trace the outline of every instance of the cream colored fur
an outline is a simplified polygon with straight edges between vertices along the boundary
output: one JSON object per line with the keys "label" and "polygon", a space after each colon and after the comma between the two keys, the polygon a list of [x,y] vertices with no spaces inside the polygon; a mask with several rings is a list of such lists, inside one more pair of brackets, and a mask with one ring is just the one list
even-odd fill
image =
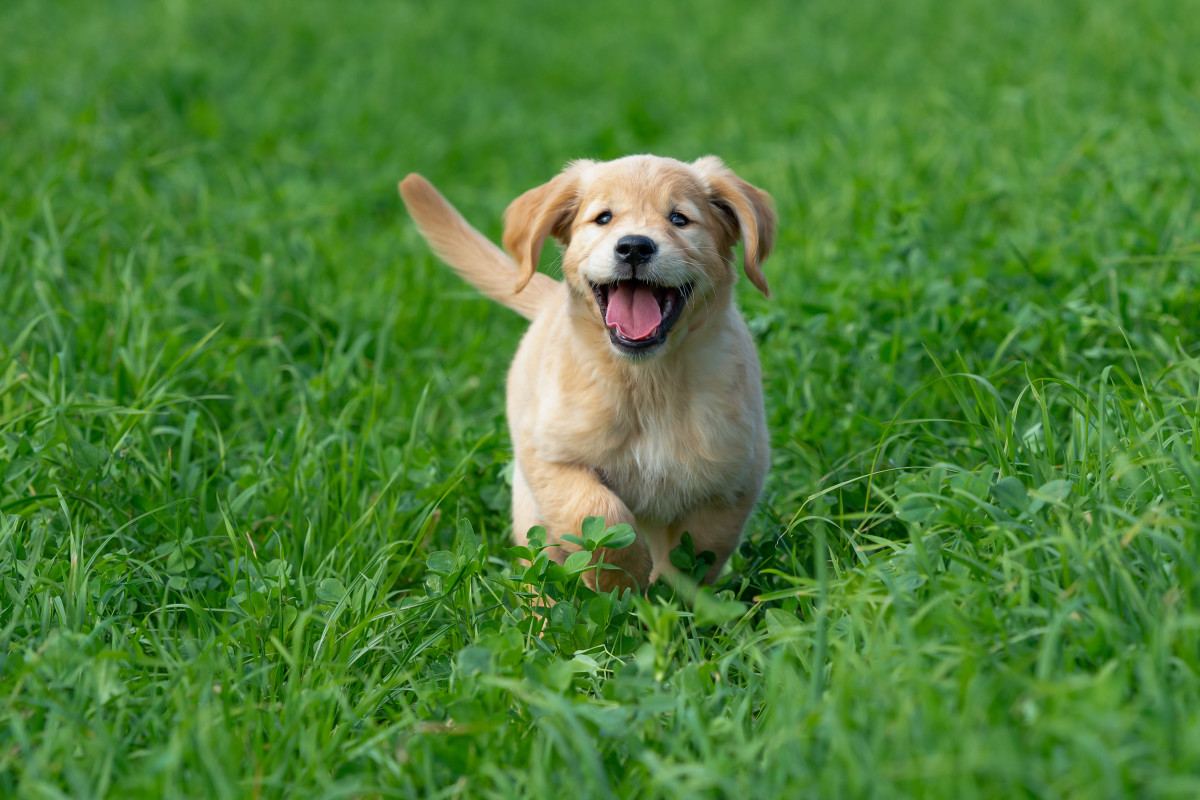
{"label": "cream colored fur", "polygon": [[[736,275],[731,248],[742,238],[746,276],[765,294],[769,291],[760,266],[773,246],[776,219],[767,194],[743,181],[714,156],[687,163],[651,156],[633,156],[610,162],[574,161],[562,174],[516,199],[507,210],[504,244],[511,258],[477,231],[420,175],[410,175],[399,185],[406,205],[435,252],[481,292],[533,320],[508,374],[507,413],[514,447],[513,506],[514,539],[523,543],[530,527],[543,524],[555,543],[565,534],[578,534],[587,515],[632,524],[638,535],[636,544],[601,556],[621,569],[602,571],[599,586],[644,586],[672,570],[668,556],[686,530],[692,535],[697,553],[708,549],[717,557],[705,580],[714,579],[740,540],[744,524],[761,491],[769,459],[759,363],[751,338],[731,299]],[[652,354],[633,358],[613,344],[590,285],[620,278],[614,247],[622,235],[650,236],[659,250],[638,276],[658,285],[693,287],[686,306],[664,342]],[[552,236],[563,245],[563,282],[535,272],[543,243]],[[576,547],[564,543],[553,552],[561,560]],[[688,220],[682,228],[670,221],[674,212]]]}

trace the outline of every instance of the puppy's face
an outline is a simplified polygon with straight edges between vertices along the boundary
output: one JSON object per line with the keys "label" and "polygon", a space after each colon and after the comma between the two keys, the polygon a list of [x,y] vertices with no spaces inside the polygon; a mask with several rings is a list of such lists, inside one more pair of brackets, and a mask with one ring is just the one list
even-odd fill
{"label": "puppy's face", "polygon": [[646,358],[663,350],[668,342],[680,339],[736,278],[730,251],[739,238],[745,239],[745,269],[752,282],[765,294],[768,290],[760,268],[773,243],[775,220],[768,195],[737,177],[713,156],[689,164],[652,156],[633,156],[606,163],[575,162],[551,182],[524,194],[508,208],[504,244],[517,260],[525,282],[534,272],[545,237],[553,236],[565,245],[562,269],[574,303],[584,306],[585,316],[606,329],[614,352],[629,358]]}

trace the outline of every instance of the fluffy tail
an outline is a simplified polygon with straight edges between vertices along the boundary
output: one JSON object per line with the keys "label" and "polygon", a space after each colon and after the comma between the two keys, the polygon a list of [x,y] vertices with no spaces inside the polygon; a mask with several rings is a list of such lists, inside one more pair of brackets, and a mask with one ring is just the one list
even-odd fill
{"label": "fluffy tail", "polygon": [[447,200],[421,175],[412,173],[399,184],[399,191],[419,230],[439,257],[486,296],[516,311],[528,319],[534,319],[547,302],[559,292],[559,282],[542,273],[535,273],[531,281],[519,292],[514,291],[518,281],[517,265],[504,251],[471,226]]}

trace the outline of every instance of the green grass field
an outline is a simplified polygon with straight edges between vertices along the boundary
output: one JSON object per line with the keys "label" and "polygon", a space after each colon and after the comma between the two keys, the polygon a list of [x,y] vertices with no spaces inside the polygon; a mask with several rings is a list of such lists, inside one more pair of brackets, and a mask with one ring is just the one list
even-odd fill
{"label": "green grass field", "polygon": [[[1195,798],[1200,791],[1200,2],[995,2],[510,3],[4,1],[0,14],[0,796],[59,797]],[[593,596],[564,569],[523,568],[509,549],[504,373],[525,323],[481,298],[434,260],[401,206],[394,184],[410,170],[426,174],[493,238],[506,203],[577,157],[610,158],[638,151],[691,159],[712,152],[774,195],[782,224],[768,302],[742,280],[738,295],[762,356],[774,467],[742,548],[713,592],[684,603],[659,586],[643,597]],[[561,599],[545,619],[533,613],[542,594]]]}

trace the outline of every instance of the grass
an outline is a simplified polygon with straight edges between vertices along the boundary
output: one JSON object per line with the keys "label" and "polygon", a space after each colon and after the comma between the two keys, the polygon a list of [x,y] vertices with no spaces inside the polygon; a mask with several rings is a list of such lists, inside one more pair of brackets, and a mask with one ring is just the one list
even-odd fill
{"label": "grass", "polygon": [[[597,5],[169,2],[55,3],[9,0],[0,14],[0,328],[0,792],[7,796],[798,797],[1194,797],[1200,794],[1200,64],[1200,6],[1190,1],[989,4],[917,2]],[[502,376],[524,324],[478,297],[434,261],[401,207],[393,184],[408,171],[423,171],[494,237],[504,204],[575,157],[608,158],[644,150],[688,159],[715,152],[775,197],[782,222],[778,252],[766,266],[774,300],[739,291],[763,361],[774,468],[744,545],[715,591],[686,604],[659,587],[644,597],[593,596],[568,569],[520,566],[510,550]],[[543,594],[562,599],[544,621],[531,612]]]}

